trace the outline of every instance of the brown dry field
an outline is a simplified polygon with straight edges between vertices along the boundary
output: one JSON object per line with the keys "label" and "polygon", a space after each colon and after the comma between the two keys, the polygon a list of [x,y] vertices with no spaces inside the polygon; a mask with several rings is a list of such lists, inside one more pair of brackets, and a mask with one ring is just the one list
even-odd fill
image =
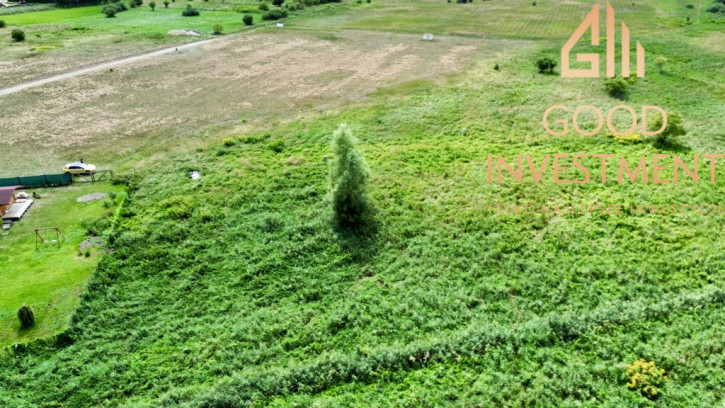
{"label": "brown dry field", "polygon": [[230,128],[240,125],[242,129],[269,128],[276,121],[293,119],[303,114],[361,101],[374,90],[409,80],[438,77],[459,71],[478,59],[498,55],[505,43],[458,37],[437,37],[435,41],[423,41],[420,35],[402,35],[357,31],[326,33],[270,30],[260,33],[231,35],[199,47],[42,86],[0,98],[0,140],[3,146],[0,176],[10,176],[57,172],[65,162],[83,157],[103,167],[111,165],[126,167],[130,162],[200,138],[200,130],[214,126]]}

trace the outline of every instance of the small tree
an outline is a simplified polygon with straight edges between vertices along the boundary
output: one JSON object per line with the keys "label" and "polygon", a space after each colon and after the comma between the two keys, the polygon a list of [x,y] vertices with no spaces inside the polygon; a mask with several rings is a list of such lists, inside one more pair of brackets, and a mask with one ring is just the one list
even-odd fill
{"label": "small tree", "polygon": [[[677,113],[667,113],[667,126],[661,133],[654,135],[653,140],[655,144],[663,146],[672,143],[676,137],[688,134],[682,125],[682,117]],[[663,117],[659,115],[652,125],[651,131],[655,131],[661,128],[663,123]]]}
{"label": "small tree", "polygon": [[281,6],[284,2],[286,0],[273,0],[272,3],[275,6]]}
{"label": "small tree", "polygon": [[5,21],[4,20],[0,20],[0,28],[4,28],[6,25]]}
{"label": "small tree", "polygon": [[219,24],[214,24],[213,29],[213,35],[221,35],[223,31],[223,27]]}
{"label": "small tree", "polygon": [[163,4],[164,4],[165,8],[168,8],[170,3],[169,2],[168,0],[165,0]]}
{"label": "small tree", "polygon": [[253,25],[253,16],[249,14],[245,14],[243,17],[243,21],[246,26],[250,26]]}
{"label": "small tree", "polygon": [[16,42],[21,42],[25,40],[25,33],[21,30],[17,29],[13,29],[11,33],[11,38]]}
{"label": "small tree", "polygon": [[260,11],[269,11],[269,7],[268,3],[264,2],[263,2],[261,3],[260,3],[259,7],[258,7]]}
{"label": "small tree", "polygon": [[151,1],[149,4],[149,7],[153,10],[151,11],[155,11],[156,4],[155,1]]}
{"label": "small tree", "polygon": [[30,328],[34,326],[35,322],[34,314],[31,308],[25,305],[24,305],[18,310],[17,315],[21,325],[21,328],[26,329]]}
{"label": "small tree", "polygon": [[362,156],[356,148],[356,141],[347,125],[341,125],[333,134],[332,146],[334,153],[334,157],[330,172],[330,193],[335,221],[339,226],[354,226],[363,223],[369,211],[369,206],[367,197],[366,186],[369,175],[369,170]]}
{"label": "small tree", "polygon": [[539,73],[544,73],[548,71],[549,73],[553,73],[554,68],[558,65],[557,64],[552,58],[548,57],[543,57],[545,58],[541,58],[536,61],[536,65],[539,71]]}

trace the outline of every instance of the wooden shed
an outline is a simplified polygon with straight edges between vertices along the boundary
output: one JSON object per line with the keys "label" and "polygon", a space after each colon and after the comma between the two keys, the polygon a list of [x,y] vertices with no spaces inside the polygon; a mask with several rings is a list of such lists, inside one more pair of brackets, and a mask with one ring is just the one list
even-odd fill
{"label": "wooden shed", "polygon": [[16,201],[15,192],[16,187],[0,187],[0,217],[4,216],[6,212]]}

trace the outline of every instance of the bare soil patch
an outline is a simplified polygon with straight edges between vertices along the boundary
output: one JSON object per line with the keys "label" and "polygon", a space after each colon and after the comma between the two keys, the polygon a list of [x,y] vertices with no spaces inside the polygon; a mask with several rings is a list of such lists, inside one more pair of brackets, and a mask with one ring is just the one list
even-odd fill
{"label": "bare soil patch", "polygon": [[159,149],[166,142],[210,125],[238,121],[243,117],[252,121],[313,108],[318,109],[342,102],[358,100],[381,87],[408,80],[433,77],[453,72],[482,56],[496,54],[501,43],[457,37],[437,37],[436,42],[422,41],[418,35],[396,35],[354,31],[337,33],[334,40],[321,38],[320,34],[277,31],[250,35],[234,35],[199,47],[149,59],[116,68],[42,86],[0,98],[0,141],[15,160],[12,165],[0,164],[0,175],[51,171],[77,155],[108,163],[134,154],[140,149]]}

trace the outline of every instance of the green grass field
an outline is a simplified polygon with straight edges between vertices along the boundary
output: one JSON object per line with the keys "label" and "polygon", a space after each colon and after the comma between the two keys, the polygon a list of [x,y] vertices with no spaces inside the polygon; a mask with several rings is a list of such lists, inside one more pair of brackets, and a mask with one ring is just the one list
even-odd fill
{"label": "green grass field", "polygon": [[[691,167],[693,154],[724,153],[725,79],[722,32],[725,20],[678,0],[645,3],[611,2],[647,52],[647,77],[628,82],[626,102],[607,95],[604,79],[569,79],[537,73],[533,62],[545,55],[558,60],[559,49],[591,7],[589,1],[488,1],[462,5],[442,1],[376,0],[302,11],[287,27],[332,38],[344,31],[427,33],[486,39],[495,45],[462,72],[388,85],[353,102],[302,114],[293,109],[277,112],[274,121],[215,125],[191,134],[160,133],[141,149],[113,163],[133,168],[116,228],[106,233],[109,249],[88,281],[67,330],[8,348],[0,359],[0,405],[12,407],[564,407],[717,407],[725,403],[725,340],[722,335],[725,306],[725,214],[678,213],[674,214],[497,214],[488,212],[488,204],[724,204],[725,178],[709,184],[710,161],[700,160],[701,182],[684,181],[678,184],[556,184],[551,181],[517,183],[510,176],[501,183],[486,183],[486,155],[499,154],[513,162],[517,154],[606,153],[622,154],[633,164],[640,156],[679,155]],[[607,134],[551,136],[542,129],[541,118],[546,107],[593,105],[604,111],[623,103],[636,107],[653,104],[682,115],[687,133],[668,144],[620,140]],[[375,216],[366,228],[354,231],[334,229],[327,193],[331,134],[342,123],[348,123],[372,172],[368,189]],[[666,374],[653,396],[629,384],[628,366],[639,360],[651,361]],[[618,168],[609,166],[606,176],[616,180]],[[615,124],[624,128],[624,116],[614,116]],[[198,181],[188,177],[194,169],[202,175]],[[653,62],[665,56],[661,71]],[[673,178],[670,168],[661,177]]]}

